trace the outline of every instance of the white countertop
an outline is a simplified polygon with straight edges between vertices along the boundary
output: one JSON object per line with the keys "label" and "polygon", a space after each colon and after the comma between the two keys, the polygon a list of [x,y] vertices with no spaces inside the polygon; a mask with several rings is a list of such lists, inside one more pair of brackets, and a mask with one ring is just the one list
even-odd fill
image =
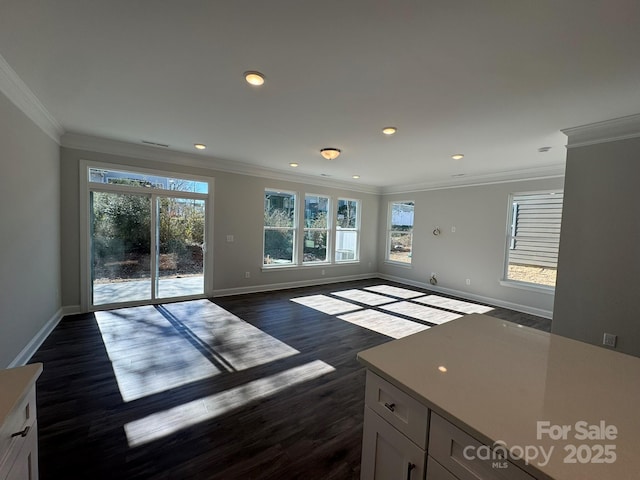
{"label": "white countertop", "polygon": [[[357,358],[370,369],[486,444],[502,440],[511,450],[528,446],[548,452],[553,448],[548,465],[541,465],[541,458],[519,465],[536,477],[558,480],[623,480],[640,478],[640,358],[634,357],[484,315],[472,314],[430,329],[359,353]],[[617,459],[612,463],[564,463],[570,452],[564,449],[570,444],[581,449],[581,460],[586,461],[595,456],[599,449],[593,445],[612,445]],[[601,422],[618,429],[616,439],[577,440],[576,422],[585,421],[588,428]],[[538,438],[538,422],[547,421],[551,425],[570,425],[566,439],[553,439],[545,433]]]}
{"label": "white countertop", "polygon": [[5,420],[14,408],[26,395],[41,373],[43,368],[42,363],[35,363],[21,367],[3,370],[0,370],[0,428],[4,424]]}

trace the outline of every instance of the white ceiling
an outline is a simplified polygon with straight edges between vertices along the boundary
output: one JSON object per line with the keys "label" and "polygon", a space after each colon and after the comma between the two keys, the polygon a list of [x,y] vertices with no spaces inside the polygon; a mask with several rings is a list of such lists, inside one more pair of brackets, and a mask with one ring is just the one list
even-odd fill
{"label": "white ceiling", "polygon": [[[293,173],[289,162],[301,164],[295,173],[379,187],[445,183],[524,172],[529,177],[560,170],[564,162],[566,138],[559,129],[640,113],[640,2],[636,0],[323,0],[199,0],[0,0],[0,54],[66,131],[139,144],[143,140],[168,144],[170,149],[212,159]],[[261,88],[250,87],[242,78],[246,70],[263,71],[268,82]],[[339,147],[343,154],[332,163],[321,158],[318,151],[324,147]],[[386,138],[380,130],[389,124],[398,128],[396,136]],[[205,153],[196,153],[192,144],[200,142],[209,145]],[[450,155],[463,152],[466,158],[455,162]],[[552,147],[548,153],[538,153],[538,147]]]}

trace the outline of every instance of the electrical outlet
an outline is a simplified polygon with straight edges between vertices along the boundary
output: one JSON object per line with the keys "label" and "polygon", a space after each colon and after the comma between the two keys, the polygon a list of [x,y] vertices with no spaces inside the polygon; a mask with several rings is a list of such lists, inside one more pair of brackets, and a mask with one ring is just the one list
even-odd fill
{"label": "electrical outlet", "polygon": [[453,226],[451,228],[451,233],[455,233],[456,232],[456,228],[457,227]]}
{"label": "electrical outlet", "polygon": [[603,345],[611,347],[615,347],[616,345],[617,340],[617,336],[613,334],[608,333],[604,333],[603,340]]}
{"label": "electrical outlet", "polygon": [[245,277],[246,279],[250,278],[250,272],[248,271],[245,272]]}
{"label": "electrical outlet", "polygon": [[471,281],[468,277],[465,281],[465,282],[467,286],[471,285]]}
{"label": "electrical outlet", "polygon": [[322,269],[321,271],[321,275],[323,275],[324,277],[325,273],[325,269]]}

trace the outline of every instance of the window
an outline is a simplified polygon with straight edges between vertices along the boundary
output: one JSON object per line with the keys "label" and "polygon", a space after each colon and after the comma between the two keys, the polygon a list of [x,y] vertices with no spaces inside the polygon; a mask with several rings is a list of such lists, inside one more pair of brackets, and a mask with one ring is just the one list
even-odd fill
{"label": "window", "polygon": [[268,268],[299,266],[309,267],[359,261],[360,220],[361,204],[359,200],[339,198],[319,194],[286,192],[266,188],[264,200],[264,234],[263,267]]}
{"label": "window", "polygon": [[88,179],[90,183],[95,184],[125,185],[132,187],[140,187],[152,189],[168,189],[183,192],[190,192],[204,194],[208,194],[208,182],[150,174],[138,172],[116,170],[100,168],[88,168]]}
{"label": "window", "polygon": [[305,195],[304,230],[303,263],[324,262],[328,262],[327,251],[327,244],[329,236],[329,206],[330,202],[328,197],[316,195]]}
{"label": "window", "polygon": [[264,246],[263,265],[285,265],[295,263],[296,229],[296,193],[266,190],[264,201]]}
{"label": "window", "polygon": [[337,206],[336,228],[335,259],[336,262],[350,261],[356,261],[359,257],[359,231],[360,227],[359,214],[359,201],[348,199],[338,199]]}
{"label": "window", "polygon": [[522,282],[550,287],[555,287],[563,201],[563,191],[548,191],[546,192],[514,193],[510,196],[506,246],[505,279],[511,281]]}
{"label": "window", "polygon": [[387,260],[391,262],[395,262],[407,264],[411,264],[412,258],[412,237],[414,222],[414,201],[402,201],[400,202],[390,202],[389,206],[388,223],[388,239]]}

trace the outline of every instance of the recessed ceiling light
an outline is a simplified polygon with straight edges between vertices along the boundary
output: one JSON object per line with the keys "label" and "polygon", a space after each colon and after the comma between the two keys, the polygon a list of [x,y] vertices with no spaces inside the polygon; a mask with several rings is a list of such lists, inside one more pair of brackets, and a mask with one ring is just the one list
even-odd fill
{"label": "recessed ceiling light", "polygon": [[320,152],[323,157],[328,160],[333,160],[337,158],[340,154],[342,150],[335,148],[324,148],[320,150]]}
{"label": "recessed ceiling light", "polygon": [[360,177],[360,175],[353,175],[352,178],[355,179],[359,179]]}
{"label": "recessed ceiling light", "polygon": [[382,129],[382,133],[389,136],[394,134],[397,132],[397,128],[395,127],[386,127]]}
{"label": "recessed ceiling light", "polygon": [[455,160],[459,160],[465,157],[464,156],[463,154],[455,154],[450,157]]}
{"label": "recessed ceiling light", "polygon": [[197,143],[193,145],[195,146],[194,147],[199,150],[203,150],[206,149],[206,145],[205,144]]}
{"label": "recessed ceiling light", "polygon": [[256,86],[260,86],[264,84],[265,80],[264,75],[259,72],[255,71],[248,71],[244,73],[245,77],[245,80],[251,85]]}
{"label": "recessed ceiling light", "polygon": [[289,166],[294,168],[299,166],[299,164],[294,162],[290,162],[292,163],[289,163]]}

